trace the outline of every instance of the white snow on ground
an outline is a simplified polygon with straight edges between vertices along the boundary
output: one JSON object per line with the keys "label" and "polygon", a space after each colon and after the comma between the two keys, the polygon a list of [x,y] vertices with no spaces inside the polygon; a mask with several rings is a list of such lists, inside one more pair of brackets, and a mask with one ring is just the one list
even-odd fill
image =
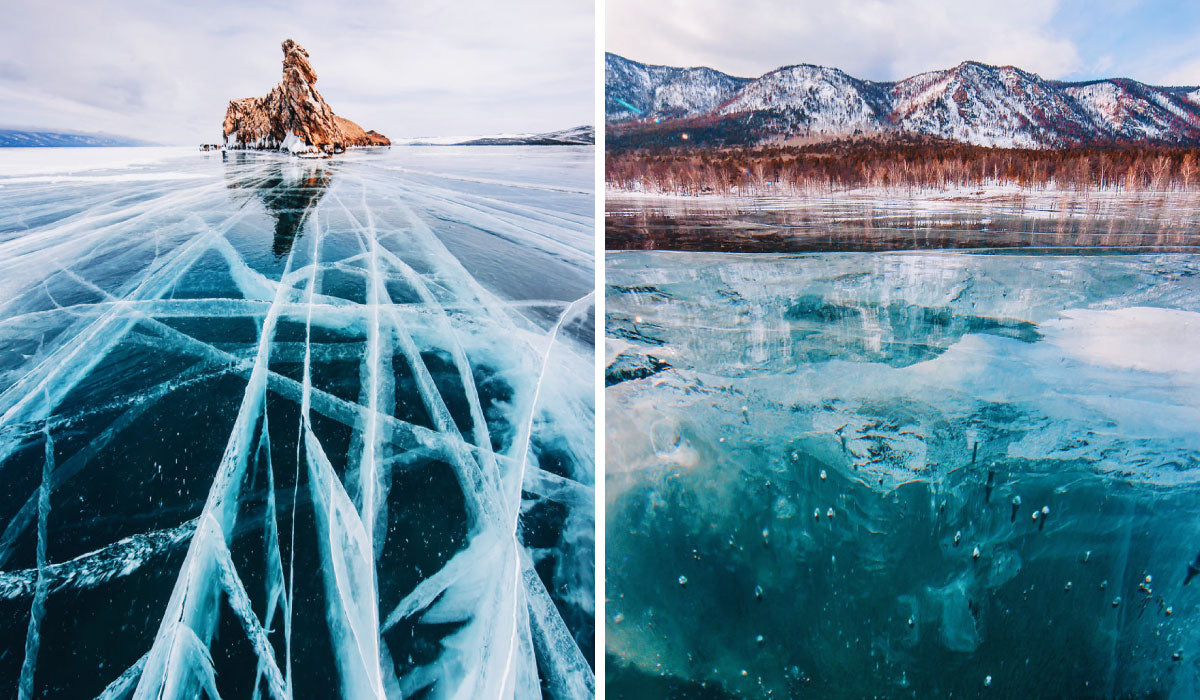
{"label": "white snow on ground", "polygon": [[514,138],[535,136],[535,133],[503,133],[500,134],[449,136],[409,137],[405,138],[391,139],[393,145],[449,145],[460,144],[466,141],[488,138]]}
{"label": "white snow on ground", "polygon": [[40,175],[20,177],[0,178],[0,187],[24,184],[42,184],[51,185],[74,184],[98,184],[148,182],[159,182],[175,180],[189,180],[198,179],[198,175],[186,173],[129,172],[116,174],[112,174],[107,170],[96,170],[92,174]]}
{"label": "white snow on ground", "polygon": [[1161,198],[1181,198],[1200,199],[1200,193],[1193,191],[1126,190],[1122,188],[1101,188],[1086,190],[1056,187],[1053,183],[1043,188],[1031,188],[1005,182],[983,184],[975,186],[883,187],[836,188],[818,187],[804,189],[770,186],[739,191],[736,187],[730,194],[674,192],[654,190],[631,190],[609,186],[605,192],[606,202],[673,201],[754,206],[771,205],[796,207],[825,199],[875,201],[901,200],[911,202],[1014,200],[1042,201],[1066,198],[1132,201]]}
{"label": "white snow on ground", "polygon": [[100,170],[119,170],[179,159],[199,158],[202,154],[196,147],[149,147],[84,148],[0,148],[0,184],[4,184],[9,177],[58,174],[72,174]]}

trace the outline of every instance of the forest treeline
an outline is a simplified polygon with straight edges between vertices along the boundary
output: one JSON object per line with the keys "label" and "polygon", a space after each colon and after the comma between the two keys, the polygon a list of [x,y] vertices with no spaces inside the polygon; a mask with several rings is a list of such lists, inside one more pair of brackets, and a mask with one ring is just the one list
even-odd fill
{"label": "forest treeline", "polygon": [[746,194],[873,187],[890,188],[941,188],[1010,185],[1039,189],[1184,190],[1200,190],[1200,149],[1163,146],[1091,146],[1057,150],[984,147],[927,138],[888,139],[848,139],[803,146],[769,146],[715,149],[631,149],[606,152],[606,177],[609,185],[618,189],[683,194]]}

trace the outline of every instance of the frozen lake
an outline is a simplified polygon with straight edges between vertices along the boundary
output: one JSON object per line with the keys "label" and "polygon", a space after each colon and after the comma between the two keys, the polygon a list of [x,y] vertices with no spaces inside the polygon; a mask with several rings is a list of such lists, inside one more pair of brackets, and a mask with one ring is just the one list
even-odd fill
{"label": "frozen lake", "polygon": [[[1183,582],[1200,540],[1200,255],[1134,252],[1109,255],[951,250],[785,253],[680,251],[608,251],[606,282],[606,621],[609,698],[690,697],[1193,697],[1200,692],[1200,586]],[[837,221],[813,219],[831,244],[890,238],[840,230]],[[981,216],[971,209],[947,214],[955,222]],[[669,230],[658,241],[695,241]]]}
{"label": "frozen lake", "polygon": [[770,196],[746,198],[648,196],[616,191],[605,196],[607,249],[770,252],[869,251],[939,249],[997,250],[1018,248],[1031,252],[1086,251],[1197,252],[1200,248],[1200,193],[1179,191],[1153,192],[1023,190],[1013,187],[961,189],[947,191],[857,190],[810,194],[801,198]]}
{"label": "frozen lake", "polygon": [[0,149],[0,480],[0,687],[5,695],[72,698],[309,697],[591,697],[594,623],[593,153],[591,148],[410,148],[353,152],[329,161],[304,161],[269,153],[201,153],[193,149]]}

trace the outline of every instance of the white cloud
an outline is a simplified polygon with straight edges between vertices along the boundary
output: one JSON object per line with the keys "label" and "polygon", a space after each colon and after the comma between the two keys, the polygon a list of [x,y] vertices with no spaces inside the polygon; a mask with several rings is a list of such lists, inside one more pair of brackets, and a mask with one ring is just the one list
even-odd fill
{"label": "white cloud", "polygon": [[1175,85],[1200,86],[1200,56],[1194,56],[1164,70],[1161,84]]}
{"label": "white cloud", "polygon": [[547,130],[593,121],[594,2],[537,0],[509,4],[475,0],[450,3],[421,3],[404,0],[370,0],[348,4],[301,0],[248,4],[227,0],[205,3],[107,0],[52,3],[19,0],[6,8],[0,36],[0,123],[114,132],[183,144],[215,140],[229,99],[265,94],[280,78],[280,41],[291,36],[308,49],[319,76],[318,88],[338,113],[391,136]]}
{"label": "white cloud", "polygon": [[1013,0],[961,3],[949,0],[746,0],[740,3],[723,0],[608,0],[606,4],[606,49],[636,60],[673,65],[707,65],[733,74],[753,77],[785,64],[810,63],[838,67],[861,79],[892,80],[929,70],[950,67],[968,59],[997,64],[1011,64],[1054,78],[1078,69],[1081,59],[1075,44],[1049,30],[1057,3],[1053,0]]}

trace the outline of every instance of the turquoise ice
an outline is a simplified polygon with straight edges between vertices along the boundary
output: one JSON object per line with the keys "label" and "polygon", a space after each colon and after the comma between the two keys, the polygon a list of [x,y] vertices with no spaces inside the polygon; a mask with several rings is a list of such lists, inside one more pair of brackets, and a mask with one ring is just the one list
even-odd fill
{"label": "turquoise ice", "polygon": [[1194,696],[1200,689],[1193,661],[1200,653],[1196,621],[1200,589],[1183,581],[1200,545],[1200,257],[1189,254],[1041,255],[1012,252],[765,253],[608,252],[606,351],[607,650],[610,678],[662,679],[711,697],[975,697],[986,689],[1000,697]]}

